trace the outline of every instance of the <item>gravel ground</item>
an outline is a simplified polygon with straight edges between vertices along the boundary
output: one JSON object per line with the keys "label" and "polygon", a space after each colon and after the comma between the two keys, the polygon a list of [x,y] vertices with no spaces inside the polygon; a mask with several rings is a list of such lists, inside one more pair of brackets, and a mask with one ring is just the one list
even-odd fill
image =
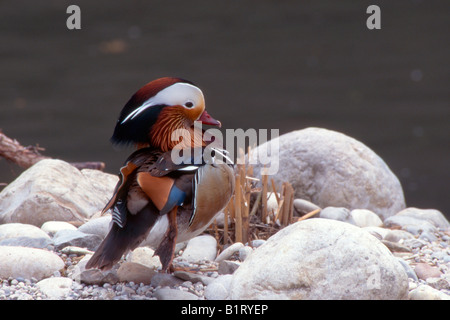
{"label": "gravel ground", "polygon": [[[394,255],[401,259],[409,276],[410,292],[421,286],[430,287],[445,295],[450,299],[450,235],[446,232],[442,232],[432,242],[421,239],[411,239],[403,241],[394,251]],[[121,282],[114,284],[106,283],[102,286],[96,285],[90,285],[74,281],[58,299],[71,300],[146,300],[167,299],[173,296],[179,299],[205,299],[206,284],[194,278],[189,281],[173,275],[167,275],[169,284],[155,286],[140,284],[132,282]],[[41,289],[36,279],[10,278],[0,280],[0,300],[40,300],[55,299],[55,297],[46,295]],[[175,267],[197,268],[205,271],[198,271],[193,273],[216,279],[219,275],[217,262],[203,261],[196,264],[189,264],[178,257],[175,261]],[[83,257],[83,255],[57,253],[64,259],[66,267],[64,273],[56,272],[52,278],[69,278],[75,269],[78,263]],[[419,272],[418,266],[426,267],[424,272]],[[423,296],[431,300],[434,296]],[[230,260],[238,260],[237,256]]]}

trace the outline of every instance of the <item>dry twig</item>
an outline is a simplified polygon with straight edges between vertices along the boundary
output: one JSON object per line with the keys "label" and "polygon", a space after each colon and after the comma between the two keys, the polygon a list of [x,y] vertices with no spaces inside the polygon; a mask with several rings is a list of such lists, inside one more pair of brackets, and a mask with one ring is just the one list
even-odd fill
{"label": "dry twig", "polygon": [[[49,159],[51,158],[40,154],[40,151],[44,151],[45,149],[38,146],[29,146],[25,147],[20,144],[17,140],[10,138],[0,131],[0,157],[2,157],[9,161],[14,163],[23,168],[28,168],[40,161],[45,159]],[[71,164],[80,170],[86,168],[93,169],[102,170],[105,168],[105,164],[102,162],[76,162]]]}

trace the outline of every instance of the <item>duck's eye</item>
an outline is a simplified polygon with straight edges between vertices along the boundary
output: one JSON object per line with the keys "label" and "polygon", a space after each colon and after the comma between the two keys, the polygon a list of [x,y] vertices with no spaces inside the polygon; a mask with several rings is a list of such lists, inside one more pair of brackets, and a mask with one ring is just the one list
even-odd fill
{"label": "duck's eye", "polygon": [[188,108],[191,108],[195,105],[190,101],[187,102],[183,105]]}

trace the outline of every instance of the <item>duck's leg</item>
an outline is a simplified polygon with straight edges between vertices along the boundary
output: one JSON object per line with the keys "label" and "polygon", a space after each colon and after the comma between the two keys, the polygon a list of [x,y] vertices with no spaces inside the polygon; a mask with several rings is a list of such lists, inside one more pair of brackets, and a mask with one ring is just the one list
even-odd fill
{"label": "duck's leg", "polygon": [[176,243],[177,233],[177,205],[167,214],[169,223],[168,225],[168,229],[162,241],[155,252],[155,255],[159,255],[162,266],[162,271],[166,272],[172,267],[172,263],[174,256]]}

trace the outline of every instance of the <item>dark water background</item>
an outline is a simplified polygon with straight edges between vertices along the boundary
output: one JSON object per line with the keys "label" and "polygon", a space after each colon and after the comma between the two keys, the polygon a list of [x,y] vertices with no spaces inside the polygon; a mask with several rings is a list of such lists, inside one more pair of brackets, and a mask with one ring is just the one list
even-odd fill
{"label": "dark water background", "polygon": [[[279,128],[281,134],[306,127],[317,126],[340,131],[365,143],[384,159],[401,181],[408,206],[439,209],[449,216],[450,140],[450,10],[449,1],[322,1],[86,1],[0,1],[0,127],[4,133],[26,145],[39,145],[46,148],[45,155],[70,161],[105,161],[107,171],[115,174],[130,150],[115,150],[108,141],[120,110],[131,95],[148,81],[167,75],[184,77],[196,83],[205,93],[208,111],[227,128]],[[70,31],[66,27],[66,7],[75,3],[81,7],[81,30]],[[370,31],[366,27],[366,9],[371,3],[381,6],[381,30]],[[21,168],[0,159],[0,182],[9,182],[22,172]]]}

